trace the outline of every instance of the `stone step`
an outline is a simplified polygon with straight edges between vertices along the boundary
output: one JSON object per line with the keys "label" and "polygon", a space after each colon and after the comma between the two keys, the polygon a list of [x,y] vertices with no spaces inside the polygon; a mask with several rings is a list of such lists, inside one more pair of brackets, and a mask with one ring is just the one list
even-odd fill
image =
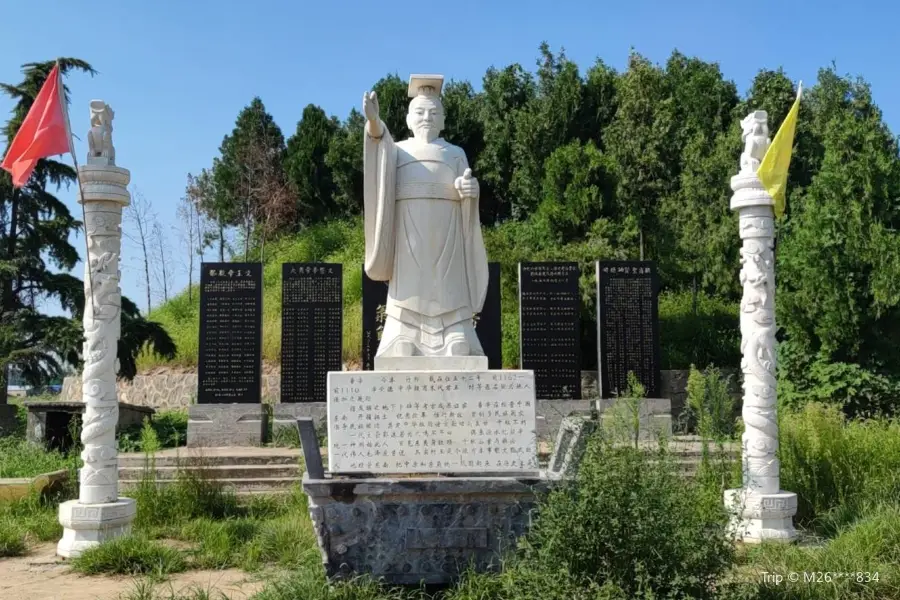
{"label": "stone step", "polygon": [[[286,477],[295,477],[299,479],[302,475],[300,464],[276,464],[272,465],[256,464],[216,465],[217,466],[156,467],[155,471],[157,480],[171,480],[176,478],[179,472],[189,472],[210,479],[218,480],[231,479],[269,477],[281,478]],[[141,480],[145,467],[119,467],[119,480]]]}
{"label": "stone step", "polygon": [[[226,488],[230,488],[240,495],[251,493],[259,494],[270,493],[285,492],[300,482],[299,477],[260,477],[256,478],[233,478],[217,480]],[[138,485],[140,482],[136,480],[120,480],[119,484],[122,489],[126,489]],[[171,484],[175,480],[169,479],[159,479],[156,484],[162,486]]]}
{"label": "stone step", "polygon": [[[221,454],[199,455],[187,452],[179,456],[169,455],[157,455],[154,460],[156,468],[172,468],[180,466],[190,467],[207,466],[213,467],[237,465],[298,465],[302,460],[302,453],[297,449],[293,454],[284,453],[268,455],[260,453],[246,454],[236,451],[230,454]],[[133,468],[142,469],[147,463],[147,458],[142,454],[120,454],[119,459],[119,468]]]}

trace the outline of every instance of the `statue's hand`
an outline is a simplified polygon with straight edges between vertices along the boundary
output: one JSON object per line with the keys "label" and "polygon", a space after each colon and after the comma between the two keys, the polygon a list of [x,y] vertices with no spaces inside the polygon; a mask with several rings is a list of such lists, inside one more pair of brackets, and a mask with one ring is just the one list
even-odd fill
{"label": "statue's hand", "polygon": [[366,129],[369,135],[375,138],[380,138],[382,135],[382,128],[380,118],[380,109],[376,92],[372,91],[370,92],[366,91],[363,96],[363,111],[367,120],[367,124]]}
{"label": "statue's hand", "polygon": [[377,123],[380,119],[380,109],[376,92],[373,91],[364,93],[363,100],[363,111],[368,121]]}
{"label": "statue's hand", "polygon": [[477,199],[480,193],[478,180],[472,176],[472,172],[471,169],[467,168],[462,177],[457,177],[454,184],[462,199]]}

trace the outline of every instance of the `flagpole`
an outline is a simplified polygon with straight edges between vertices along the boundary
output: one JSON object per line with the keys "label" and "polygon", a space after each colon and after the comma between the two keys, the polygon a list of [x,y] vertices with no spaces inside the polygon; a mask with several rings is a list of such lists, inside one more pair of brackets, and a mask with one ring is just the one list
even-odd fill
{"label": "flagpole", "polygon": [[79,171],[78,161],[72,140],[72,133],[65,94],[65,91],[59,59],[56,62],[57,67],[58,87],[61,98],[61,105],[65,118],[66,131],[69,144],[70,153],[74,164],[79,194],[79,203],[81,206],[83,218],[83,226],[85,237],[85,246],[86,250],[85,259],[86,272],[88,283],[91,301],[92,314],[96,315],[96,308],[94,298],[90,259],[89,241],[88,236],[84,193]]}

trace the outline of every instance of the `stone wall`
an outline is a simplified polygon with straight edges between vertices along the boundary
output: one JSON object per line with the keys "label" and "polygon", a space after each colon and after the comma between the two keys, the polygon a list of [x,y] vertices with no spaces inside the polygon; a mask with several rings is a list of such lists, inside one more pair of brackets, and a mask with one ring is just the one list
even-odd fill
{"label": "stone wall", "polygon": [[[195,402],[198,377],[196,373],[166,373],[136,376],[132,382],[118,382],[119,401],[140,406],[146,406],[161,410],[186,408]],[[660,396],[671,400],[673,417],[677,418],[685,406],[688,371],[684,370],[662,371]],[[280,379],[277,372],[263,375],[262,396],[265,403],[276,403],[280,394]],[[80,377],[66,377],[63,384],[60,399],[66,401],[83,401]],[[583,371],[583,398],[594,398],[598,396],[597,371]]]}

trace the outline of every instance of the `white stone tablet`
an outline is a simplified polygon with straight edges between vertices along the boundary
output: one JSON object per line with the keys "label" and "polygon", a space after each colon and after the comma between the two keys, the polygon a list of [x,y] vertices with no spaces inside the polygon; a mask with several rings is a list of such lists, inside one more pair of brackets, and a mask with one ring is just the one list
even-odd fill
{"label": "white stone tablet", "polygon": [[479,371],[386,371],[328,372],[328,463],[330,473],[491,473],[532,474],[538,472],[534,376],[533,371],[515,370]]}

